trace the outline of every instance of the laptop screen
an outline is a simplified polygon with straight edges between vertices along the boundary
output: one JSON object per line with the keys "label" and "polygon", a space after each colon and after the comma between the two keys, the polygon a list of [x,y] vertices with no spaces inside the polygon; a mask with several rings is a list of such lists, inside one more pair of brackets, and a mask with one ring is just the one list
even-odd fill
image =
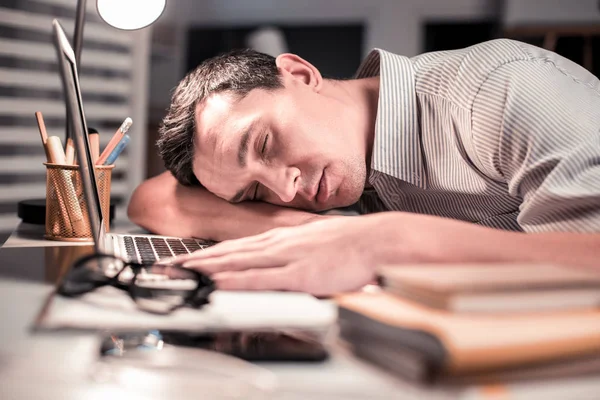
{"label": "laptop screen", "polygon": [[63,85],[67,110],[71,127],[71,134],[75,145],[87,207],[95,246],[98,252],[103,247],[101,241],[104,235],[103,229],[104,225],[99,196],[87,132],[87,126],[82,101],[74,52],[58,20],[54,19],[52,23],[53,27],[53,38],[57,53],[60,74]]}

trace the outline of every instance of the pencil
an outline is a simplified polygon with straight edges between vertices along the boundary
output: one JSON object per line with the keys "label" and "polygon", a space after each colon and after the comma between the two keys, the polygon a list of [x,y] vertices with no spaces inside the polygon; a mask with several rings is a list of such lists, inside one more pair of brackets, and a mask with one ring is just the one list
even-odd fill
{"label": "pencil", "polygon": [[99,157],[99,134],[97,130],[93,128],[89,127],[91,128],[88,128],[88,135],[90,147],[90,149],[92,157],[92,162],[95,164]]}
{"label": "pencil", "polygon": [[42,113],[40,111],[36,111],[35,116],[37,120],[38,127],[42,141],[44,150],[46,156],[47,162],[50,162],[50,155],[47,148],[47,138],[48,138],[46,129]]}
{"label": "pencil", "polygon": [[[49,171],[52,181],[57,200],[61,204],[60,210],[64,228],[70,233],[74,233],[73,229],[74,217],[71,211],[72,198],[68,189],[69,184],[72,189],[72,181],[65,171],[60,170],[55,173]],[[48,162],[54,164],[64,165],[65,161],[65,156],[60,138],[56,136],[46,137],[46,147],[48,154]]]}
{"label": "pencil", "polygon": [[130,136],[127,134],[125,134],[118,144],[114,149],[106,160],[104,165],[113,165],[116,160],[121,153],[128,144],[130,140]]}
{"label": "pencil", "polygon": [[115,133],[98,159],[95,165],[104,165],[106,160],[122,138],[127,132],[132,124],[132,118],[127,117],[120,127]]}
{"label": "pencil", "polygon": [[[47,171],[50,180],[55,189],[56,200],[59,204],[59,208],[61,211],[61,215],[63,222],[63,226],[67,231],[71,233],[73,232],[69,214],[66,210],[68,206],[67,205],[64,190],[59,190],[60,185],[58,184],[59,178],[53,173]],[[44,150],[46,157],[46,161],[52,164],[54,160],[53,153],[50,149],[48,142],[48,137],[42,113],[38,111],[35,114]],[[60,150],[56,156],[60,158],[60,152],[62,152],[62,147],[60,143],[60,139],[57,137]],[[60,226],[52,226],[52,230],[60,230]],[[54,139],[50,141],[52,143]]]}
{"label": "pencil", "polygon": [[70,137],[69,139],[68,137],[65,152],[65,164],[68,165],[73,165],[74,163],[74,158],[75,154],[73,141]]}
{"label": "pencil", "polygon": [[[62,217],[65,223],[65,227],[72,230],[73,234],[78,235],[85,231],[86,227],[83,214],[78,199],[72,179],[68,170],[60,169],[54,177],[54,184],[57,197],[64,206],[64,211],[61,207]],[[56,136],[51,136],[47,138],[47,146],[50,157],[49,162],[53,164],[65,165],[66,158],[60,138]]]}
{"label": "pencil", "polygon": [[49,136],[46,142],[46,146],[50,155],[49,162],[54,164],[65,165],[66,156],[62,146],[62,142],[58,136]]}

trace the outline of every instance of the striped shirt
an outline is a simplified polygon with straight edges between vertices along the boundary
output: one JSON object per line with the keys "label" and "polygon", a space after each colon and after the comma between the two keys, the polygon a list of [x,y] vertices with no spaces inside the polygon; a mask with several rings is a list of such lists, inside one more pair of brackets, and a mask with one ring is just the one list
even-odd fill
{"label": "striped shirt", "polygon": [[558,231],[600,232],[600,81],[580,66],[554,53],[516,41],[499,39],[458,50],[428,53],[412,58],[408,58],[377,49],[371,52],[358,71],[357,78],[380,75],[380,90],[371,167],[368,180],[374,189],[365,191],[358,204],[361,213],[396,210],[441,216],[501,229],[531,232]]}

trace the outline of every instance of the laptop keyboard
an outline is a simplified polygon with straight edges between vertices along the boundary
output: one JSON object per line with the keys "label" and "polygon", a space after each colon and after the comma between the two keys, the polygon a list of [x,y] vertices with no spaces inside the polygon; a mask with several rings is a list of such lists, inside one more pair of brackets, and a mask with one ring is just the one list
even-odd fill
{"label": "laptop keyboard", "polygon": [[123,239],[126,252],[129,260],[146,265],[152,264],[161,259],[183,254],[187,254],[210,246],[214,243],[192,239],[161,238],[155,237],[131,236],[124,236]]}

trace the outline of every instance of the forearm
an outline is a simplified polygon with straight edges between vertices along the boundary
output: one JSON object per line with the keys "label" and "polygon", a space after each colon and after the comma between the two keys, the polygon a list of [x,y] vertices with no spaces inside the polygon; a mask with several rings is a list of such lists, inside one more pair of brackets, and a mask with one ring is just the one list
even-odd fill
{"label": "forearm", "polygon": [[553,263],[571,266],[600,267],[599,261],[600,257],[600,234],[555,232],[551,233],[522,233],[501,231],[482,227],[482,231],[463,236],[462,245],[452,246],[452,244],[447,245],[446,255],[442,257],[455,262],[516,262]]}
{"label": "forearm", "polygon": [[233,205],[219,198],[202,188],[191,188],[180,186],[170,174],[166,173],[145,182],[137,188],[129,203],[128,214],[130,220],[152,232],[164,235],[187,237],[197,237],[219,241],[257,234],[276,227],[298,225],[321,217],[307,212],[260,203],[246,203]]}
{"label": "forearm", "polygon": [[561,232],[541,233],[526,233],[503,231],[480,226],[470,223],[436,217],[394,212],[367,217],[374,218],[372,226],[379,226],[384,233],[379,250],[382,263],[422,262],[429,263],[507,262],[549,262],[567,265],[592,266],[600,268],[600,233],[565,233]]}
{"label": "forearm", "polygon": [[515,248],[515,261],[552,262],[567,265],[576,265],[588,267],[597,267],[600,271],[600,233],[575,233],[554,232],[550,233],[540,233],[520,234],[513,240]]}

